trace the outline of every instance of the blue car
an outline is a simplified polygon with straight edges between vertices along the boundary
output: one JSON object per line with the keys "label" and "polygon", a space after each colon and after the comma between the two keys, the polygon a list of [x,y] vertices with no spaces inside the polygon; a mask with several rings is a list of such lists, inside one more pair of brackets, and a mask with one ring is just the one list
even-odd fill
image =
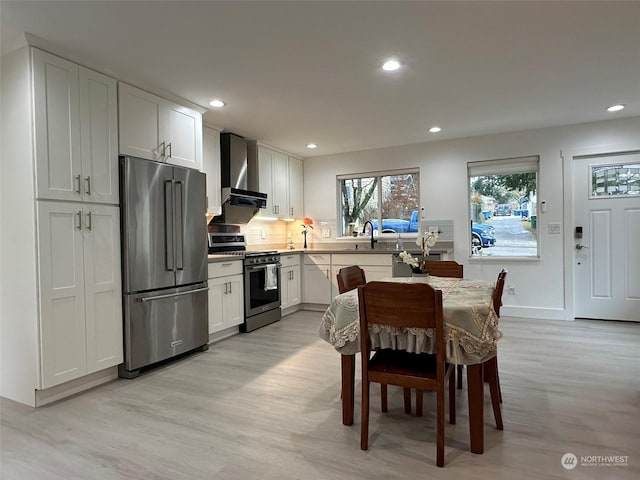
{"label": "blue car", "polygon": [[490,225],[473,222],[472,225],[472,246],[480,248],[494,246],[496,241],[494,234],[494,228]]}

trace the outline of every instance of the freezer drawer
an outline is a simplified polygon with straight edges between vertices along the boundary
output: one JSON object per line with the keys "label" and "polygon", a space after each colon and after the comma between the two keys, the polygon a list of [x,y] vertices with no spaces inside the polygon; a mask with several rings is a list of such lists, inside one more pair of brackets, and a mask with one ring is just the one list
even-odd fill
{"label": "freezer drawer", "polygon": [[191,286],[166,289],[138,294],[124,295],[125,362],[121,370],[134,371],[146,366],[192,350],[208,343],[208,305],[207,282]]}

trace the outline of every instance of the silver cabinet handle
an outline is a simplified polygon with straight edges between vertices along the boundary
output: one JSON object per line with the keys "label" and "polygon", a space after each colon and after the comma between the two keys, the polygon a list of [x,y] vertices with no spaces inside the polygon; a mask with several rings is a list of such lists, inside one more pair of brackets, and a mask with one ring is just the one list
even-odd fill
{"label": "silver cabinet handle", "polygon": [[293,207],[290,207],[290,215],[293,216],[294,214],[293,210],[294,211]]}
{"label": "silver cabinet handle", "polygon": [[81,219],[82,221],[82,212],[80,209],[77,213],[78,223],[76,228],[79,230],[83,229],[82,228]]}
{"label": "silver cabinet handle", "polygon": [[583,245],[579,243],[578,242],[575,246],[575,248],[578,250],[582,250],[580,249],[586,248],[588,249],[589,247],[585,245]]}
{"label": "silver cabinet handle", "polygon": [[163,157],[165,156],[166,146],[164,141],[163,140],[160,144],[161,149],[162,151],[161,156]]}
{"label": "silver cabinet handle", "polygon": [[87,230],[91,231],[92,229],[92,213],[90,210],[87,214]]}
{"label": "silver cabinet handle", "polygon": [[228,282],[229,284],[229,294],[233,293],[232,292],[232,282]]}
{"label": "silver cabinet handle", "polygon": [[76,175],[75,178],[77,182],[77,188],[75,191],[76,193],[81,194],[81,175]]}
{"label": "silver cabinet handle", "polygon": [[225,286],[224,296],[225,295],[229,294],[228,293],[228,282],[225,282],[224,286]]}
{"label": "silver cabinet handle", "polygon": [[223,267],[227,267],[232,266],[232,263],[223,263],[222,265]]}
{"label": "silver cabinet handle", "polygon": [[167,147],[169,151],[168,159],[169,158],[173,157],[172,156],[172,143],[168,143]]}
{"label": "silver cabinet handle", "polygon": [[174,293],[170,294],[159,295],[150,297],[145,297],[141,298],[141,302],[146,302],[159,299],[169,298],[181,296],[188,295],[199,292],[207,291],[210,289],[207,287],[181,292]]}
{"label": "silver cabinet handle", "polygon": [[91,195],[91,177],[89,176],[87,176],[85,180],[86,180],[87,186],[86,191],[87,195]]}

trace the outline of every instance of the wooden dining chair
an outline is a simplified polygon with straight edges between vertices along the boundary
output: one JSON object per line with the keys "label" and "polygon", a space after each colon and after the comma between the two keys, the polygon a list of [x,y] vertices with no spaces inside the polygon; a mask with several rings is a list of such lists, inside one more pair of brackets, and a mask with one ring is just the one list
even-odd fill
{"label": "wooden dining chair", "polygon": [[353,266],[344,267],[339,270],[337,274],[337,280],[339,293],[343,293],[355,289],[359,286],[366,284],[366,278],[364,270],[357,266],[353,265]]}
{"label": "wooden dining chair", "polygon": [[449,261],[427,260],[425,263],[426,271],[431,275],[442,277],[463,278],[463,265],[460,264],[454,261]]}
{"label": "wooden dining chair", "polygon": [[[488,360],[484,363],[483,370],[484,380],[488,382],[491,388],[496,390],[491,392],[492,402],[494,405],[494,414],[496,408],[494,398],[497,398],[501,404],[502,402],[502,397],[499,379],[497,360],[497,354],[496,356]],[[498,318],[500,317],[500,308],[502,305],[502,297],[506,279],[507,271],[506,269],[502,269],[498,276],[492,300],[494,310]]]}
{"label": "wooden dining chair", "polygon": [[[362,369],[361,450],[368,450],[370,383],[376,383],[396,385],[403,387],[436,392],[436,426],[437,446],[436,465],[440,467],[444,466],[444,428],[445,380],[449,378],[453,370],[453,365],[446,364],[442,304],[442,292],[434,289],[426,284],[405,284],[374,281],[358,288]],[[435,330],[435,354],[410,353],[403,350],[381,349],[371,352],[369,329],[370,324],[383,325],[400,328],[430,328]]]}

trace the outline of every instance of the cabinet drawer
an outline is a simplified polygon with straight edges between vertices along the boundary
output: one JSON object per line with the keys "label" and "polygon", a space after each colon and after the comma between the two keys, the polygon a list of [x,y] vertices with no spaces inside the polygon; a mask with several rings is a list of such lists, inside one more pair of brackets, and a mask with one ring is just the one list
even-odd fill
{"label": "cabinet drawer", "polygon": [[331,265],[331,254],[304,254],[304,264],[311,265]]}
{"label": "cabinet drawer", "polygon": [[353,254],[333,254],[332,259],[333,265],[342,265],[346,266],[350,265],[367,266],[392,266],[392,258],[390,253],[370,254],[365,254],[355,253]]}
{"label": "cabinet drawer", "polygon": [[300,254],[281,254],[280,259],[282,267],[284,267],[300,265]]}
{"label": "cabinet drawer", "polygon": [[208,264],[208,278],[214,278],[231,275],[239,274],[243,274],[243,265],[242,261],[236,261],[232,260],[230,261],[213,262]]}

